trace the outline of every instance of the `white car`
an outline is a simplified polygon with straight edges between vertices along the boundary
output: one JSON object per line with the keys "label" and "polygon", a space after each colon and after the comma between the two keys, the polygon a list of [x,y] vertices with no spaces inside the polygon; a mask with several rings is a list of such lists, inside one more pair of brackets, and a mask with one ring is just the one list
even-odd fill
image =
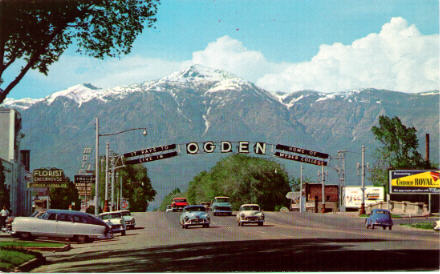
{"label": "white car", "polygon": [[116,212],[107,212],[99,214],[98,217],[105,222],[110,225],[113,233],[121,233],[122,237],[126,235],[126,225],[123,217],[122,216],[121,212],[114,211]]}
{"label": "white car", "polygon": [[135,229],[136,222],[134,217],[131,214],[129,210],[120,210],[115,212],[120,212],[122,214],[122,218],[123,218],[125,222],[126,228]]}
{"label": "white car", "polygon": [[107,239],[113,237],[111,227],[97,217],[83,212],[68,210],[50,209],[36,217],[15,217],[11,225],[11,235],[17,237],[24,239],[32,239],[36,237],[70,238],[81,243],[88,242],[98,239]]}
{"label": "white car", "polygon": [[433,229],[436,231],[440,231],[440,220],[437,220],[436,223],[435,227]]}
{"label": "white car", "polygon": [[239,211],[236,215],[238,226],[242,226],[246,223],[256,223],[260,226],[262,226],[264,222],[265,217],[258,204],[243,204],[242,206],[241,204]]}

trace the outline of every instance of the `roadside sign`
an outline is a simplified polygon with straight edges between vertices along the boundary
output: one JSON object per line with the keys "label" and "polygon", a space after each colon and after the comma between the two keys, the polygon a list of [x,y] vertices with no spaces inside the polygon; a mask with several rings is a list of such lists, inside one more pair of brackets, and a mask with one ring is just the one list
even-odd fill
{"label": "roadside sign", "polygon": [[123,163],[128,164],[134,164],[148,162],[164,159],[174,157],[178,155],[179,154],[175,151],[173,152],[171,152],[158,155],[146,156],[137,159],[129,160],[128,160]]}
{"label": "roadside sign", "polygon": [[123,198],[121,201],[121,209],[125,210],[128,209],[129,209],[129,203],[127,199]]}
{"label": "roadside sign", "polygon": [[310,150],[305,149],[292,146],[289,146],[278,144],[276,145],[276,149],[290,152],[297,153],[320,158],[326,159],[330,156],[328,154]]}
{"label": "roadside sign", "polygon": [[29,188],[67,188],[67,182],[61,182],[59,183],[49,183],[51,184],[43,183],[28,183],[27,186]]}
{"label": "roadside sign", "polygon": [[169,150],[176,149],[176,144],[170,144],[172,145],[167,145],[163,146],[148,148],[123,154],[123,157],[128,158],[142,155],[155,153]]}
{"label": "roadside sign", "polygon": [[280,152],[275,152],[275,154],[274,155],[280,158],[296,161],[312,164],[320,166],[327,166],[327,162],[325,161],[320,160],[296,155],[288,154]]}
{"label": "roadside sign", "polygon": [[389,185],[391,194],[440,194],[440,170],[389,170]]}
{"label": "roadside sign", "polygon": [[74,178],[75,183],[75,187],[76,187],[80,196],[91,196],[92,192],[92,184],[94,184],[95,180],[95,176],[91,175],[75,175]]}
{"label": "roadside sign", "polygon": [[65,180],[64,175],[64,173],[62,169],[52,168],[50,169],[43,168],[39,169],[34,169],[32,174],[33,180],[33,182],[47,183],[58,182],[62,182]]}

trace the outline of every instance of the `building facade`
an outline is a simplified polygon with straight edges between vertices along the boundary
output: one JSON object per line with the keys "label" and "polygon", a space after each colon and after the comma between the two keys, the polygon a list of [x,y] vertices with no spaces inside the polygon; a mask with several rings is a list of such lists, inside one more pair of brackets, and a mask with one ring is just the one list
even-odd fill
{"label": "building facade", "polygon": [[0,160],[4,166],[5,184],[10,196],[10,209],[13,216],[25,216],[31,214],[32,202],[32,195],[31,190],[27,188],[26,182],[29,177],[29,165],[24,163],[29,163],[30,151],[20,151],[20,142],[23,137],[21,133],[21,116],[19,112],[13,109],[0,108]]}

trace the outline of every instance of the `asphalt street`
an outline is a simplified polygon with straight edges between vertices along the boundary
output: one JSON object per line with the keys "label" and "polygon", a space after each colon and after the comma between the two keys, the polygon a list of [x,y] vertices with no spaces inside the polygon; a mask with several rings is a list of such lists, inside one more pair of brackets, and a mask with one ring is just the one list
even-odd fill
{"label": "asphalt street", "polygon": [[209,228],[195,227],[183,230],[178,222],[179,213],[149,212],[145,213],[134,213],[138,227],[134,230],[128,231],[126,236],[117,236],[113,239],[84,244],[73,243],[71,251],[56,253],[45,252],[47,263],[32,272],[160,272],[164,271],[181,272],[277,271],[401,271],[436,270],[440,268],[440,240],[438,232],[413,229],[398,225],[393,225],[393,230],[371,229],[367,230],[363,224],[364,219],[340,214],[304,214],[294,213],[266,212],[266,223],[261,227],[254,225],[238,226],[234,216],[211,216],[212,223]]}

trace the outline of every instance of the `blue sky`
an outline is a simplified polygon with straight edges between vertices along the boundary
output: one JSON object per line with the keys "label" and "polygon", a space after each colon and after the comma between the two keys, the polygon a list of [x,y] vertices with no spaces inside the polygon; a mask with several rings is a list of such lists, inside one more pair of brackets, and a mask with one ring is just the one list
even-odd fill
{"label": "blue sky", "polygon": [[439,2],[435,0],[392,1],[290,0],[251,1],[241,0],[167,0],[160,4],[155,29],[145,29],[135,42],[131,53],[118,59],[97,60],[76,54],[73,48],[69,49],[58,62],[51,66],[48,77],[33,71],[27,75],[8,97],[17,99],[26,97],[39,98],[80,83],[91,83],[104,88],[108,88],[157,79],[196,63],[229,71],[270,91],[293,91],[303,89],[314,89],[326,92],[372,87],[411,92],[438,89],[439,77]]}

